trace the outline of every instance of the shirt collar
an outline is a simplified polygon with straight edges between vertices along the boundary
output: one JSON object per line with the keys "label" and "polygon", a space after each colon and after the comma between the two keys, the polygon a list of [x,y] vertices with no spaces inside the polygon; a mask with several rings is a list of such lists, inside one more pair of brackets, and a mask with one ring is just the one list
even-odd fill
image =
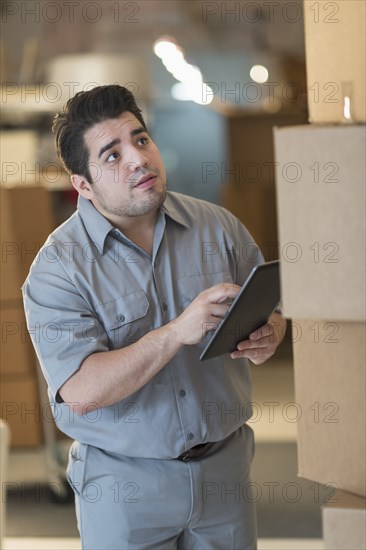
{"label": "shirt collar", "polygon": [[97,247],[100,254],[104,254],[104,248],[105,240],[110,231],[114,230],[114,227],[94,206],[91,201],[79,195],[77,205],[80,216],[88,234],[95,246]]}
{"label": "shirt collar", "polygon": [[162,204],[161,210],[166,214],[172,219],[181,225],[182,225],[187,228],[191,227],[190,226],[190,225],[181,212],[178,211],[172,200],[172,198],[169,192],[167,192],[166,198],[163,205]]}
{"label": "shirt collar", "polygon": [[[115,227],[93,206],[92,202],[79,195],[77,207],[81,218],[88,234],[93,242],[97,247],[100,254],[104,253],[105,240],[107,236]],[[188,228],[190,227],[187,221],[174,205],[168,191],[166,198],[161,208],[162,212],[181,225]]]}

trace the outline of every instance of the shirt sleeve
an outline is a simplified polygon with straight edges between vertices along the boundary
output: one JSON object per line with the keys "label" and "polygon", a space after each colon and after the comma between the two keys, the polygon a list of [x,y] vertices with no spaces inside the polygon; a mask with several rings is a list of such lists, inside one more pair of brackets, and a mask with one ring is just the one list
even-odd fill
{"label": "shirt sleeve", "polygon": [[255,266],[262,264],[265,262],[263,255],[259,247],[250,233],[243,223],[227,210],[230,222],[230,228],[231,244],[233,252],[233,256],[235,257],[236,277],[235,281],[237,285],[242,286]]}
{"label": "shirt sleeve", "polygon": [[104,330],[93,311],[58,262],[49,262],[45,265],[33,264],[31,271],[22,288],[27,325],[39,362],[52,394],[60,402],[61,398],[58,394],[59,389],[69,377],[77,371],[88,356],[94,353],[102,351],[108,351],[108,339]]}

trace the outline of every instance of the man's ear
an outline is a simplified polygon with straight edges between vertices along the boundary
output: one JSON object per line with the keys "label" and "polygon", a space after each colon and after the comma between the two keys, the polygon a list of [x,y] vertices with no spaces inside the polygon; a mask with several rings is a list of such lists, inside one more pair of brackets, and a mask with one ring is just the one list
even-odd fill
{"label": "man's ear", "polygon": [[73,174],[70,179],[73,186],[77,191],[80,195],[89,200],[95,197],[93,192],[92,185],[86,180],[84,176]]}

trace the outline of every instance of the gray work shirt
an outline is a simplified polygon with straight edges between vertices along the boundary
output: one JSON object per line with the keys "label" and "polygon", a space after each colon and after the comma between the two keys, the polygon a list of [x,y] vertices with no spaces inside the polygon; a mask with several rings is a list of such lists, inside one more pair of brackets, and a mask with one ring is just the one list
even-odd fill
{"label": "gray work shirt", "polygon": [[252,415],[250,374],[247,359],[233,360],[227,355],[203,362],[198,359],[207,339],[195,346],[186,346],[142,388],[118,403],[92,411],[86,407],[82,416],[77,416],[57,395],[60,388],[90,354],[118,349],[131,344],[150,331],[176,318],[202,290],[219,283],[228,282],[242,285],[254,266],[263,262],[261,253],[246,229],[235,217],[222,207],[169,191],[159,212],[153,240],[152,257],[126,237],[95,209],[91,202],[79,196],[77,211],[62,225],[52,233],[40,251],[23,286],[24,303],[28,326],[41,366],[49,387],[49,395],[55,419],[60,430],[75,439],[108,451],[130,456],[157,458],[173,458],[197,444],[221,440],[241,426]]}

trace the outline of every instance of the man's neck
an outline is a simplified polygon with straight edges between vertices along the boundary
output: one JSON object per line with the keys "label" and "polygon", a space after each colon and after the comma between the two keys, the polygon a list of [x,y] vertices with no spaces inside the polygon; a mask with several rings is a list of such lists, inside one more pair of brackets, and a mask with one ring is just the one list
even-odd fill
{"label": "man's neck", "polygon": [[152,256],[153,242],[155,228],[157,219],[158,211],[142,216],[132,217],[127,220],[127,223],[123,222],[118,224],[111,222],[129,239],[151,256]]}

